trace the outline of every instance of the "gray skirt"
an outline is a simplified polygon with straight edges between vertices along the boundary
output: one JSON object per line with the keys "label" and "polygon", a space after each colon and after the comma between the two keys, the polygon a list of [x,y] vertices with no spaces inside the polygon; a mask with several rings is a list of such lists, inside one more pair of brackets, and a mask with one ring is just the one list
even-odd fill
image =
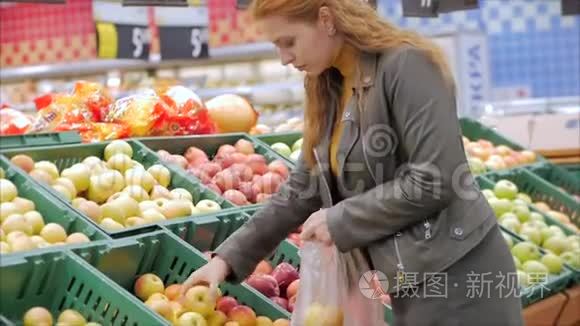
{"label": "gray skirt", "polygon": [[429,326],[433,325],[452,326],[467,325],[471,326],[484,325],[519,326],[524,324],[520,293],[517,291],[516,268],[508,247],[497,225],[490,230],[488,234],[480,244],[448,269],[435,275],[430,279],[415,288],[406,288],[391,296],[394,319],[394,326]]}

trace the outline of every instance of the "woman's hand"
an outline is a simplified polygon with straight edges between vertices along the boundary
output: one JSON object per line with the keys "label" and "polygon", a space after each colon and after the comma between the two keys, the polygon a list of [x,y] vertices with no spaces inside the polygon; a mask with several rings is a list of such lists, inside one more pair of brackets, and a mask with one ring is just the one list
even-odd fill
{"label": "woman's hand", "polygon": [[226,262],[221,258],[215,255],[208,263],[192,273],[185,282],[181,285],[181,296],[185,296],[186,292],[192,287],[199,284],[209,285],[210,289],[210,295],[217,300],[218,294],[218,285],[223,282],[230,272],[230,268]]}
{"label": "woman's hand", "polygon": [[316,241],[321,242],[327,245],[332,245],[333,243],[328,227],[327,220],[327,209],[321,209],[311,215],[303,225],[303,229],[301,235],[301,239],[304,241]]}

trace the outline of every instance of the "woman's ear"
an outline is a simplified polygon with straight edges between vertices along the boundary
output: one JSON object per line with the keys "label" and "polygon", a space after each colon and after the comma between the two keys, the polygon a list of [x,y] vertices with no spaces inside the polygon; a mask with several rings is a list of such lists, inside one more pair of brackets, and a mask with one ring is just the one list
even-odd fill
{"label": "woman's ear", "polygon": [[324,30],[326,31],[329,36],[334,36],[336,33],[336,28],[334,22],[334,18],[330,10],[327,6],[322,6],[319,10],[319,15],[318,19],[319,23]]}

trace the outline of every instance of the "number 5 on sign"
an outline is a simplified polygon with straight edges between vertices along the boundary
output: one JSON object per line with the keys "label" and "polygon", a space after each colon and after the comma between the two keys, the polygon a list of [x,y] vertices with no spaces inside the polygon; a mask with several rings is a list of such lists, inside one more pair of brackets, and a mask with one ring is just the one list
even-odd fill
{"label": "number 5 on sign", "polygon": [[147,29],[136,27],[134,27],[132,33],[132,42],[134,46],[133,55],[134,58],[138,58],[142,56],[144,49],[144,45],[150,43],[150,39]]}
{"label": "number 5 on sign", "polygon": [[193,28],[191,31],[191,36],[192,54],[193,58],[199,58],[202,52],[202,45],[203,47],[202,39],[201,30],[197,28]]}

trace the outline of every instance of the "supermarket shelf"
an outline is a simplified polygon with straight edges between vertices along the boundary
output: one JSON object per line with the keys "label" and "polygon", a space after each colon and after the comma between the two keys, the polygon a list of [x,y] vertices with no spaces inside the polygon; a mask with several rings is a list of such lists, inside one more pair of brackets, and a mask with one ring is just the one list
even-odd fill
{"label": "supermarket shelf", "polygon": [[66,63],[39,65],[0,69],[0,82],[14,82],[32,79],[36,79],[62,77],[72,77],[102,73],[107,71],[114,70],[130,71],[151,69],[168,68],[191,67],[225,63],[232,62],[251,61],[275,58],[276,53],[272,44],[263,42],[210,49],[210,58],[199,60],[179,60],[157,61],[128,60],[121,59],[111,60],[97,59],[85,61]]}

